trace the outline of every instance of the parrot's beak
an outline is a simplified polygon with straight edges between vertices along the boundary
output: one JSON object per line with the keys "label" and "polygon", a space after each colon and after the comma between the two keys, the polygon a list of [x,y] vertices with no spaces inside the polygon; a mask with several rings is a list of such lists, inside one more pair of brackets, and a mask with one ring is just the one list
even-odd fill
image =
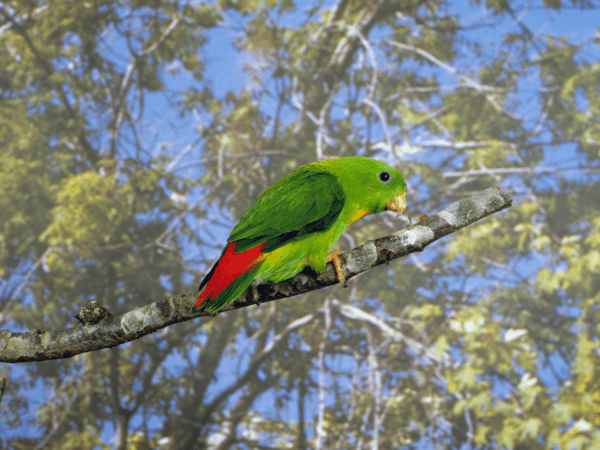
{"label": "parrot's beak", "polygon": [[396,195],[394,199],[389,200],[386,204],[386,210],[397,211],[397,217],[401,215],[405,210],[407,205],[406,194],[406,190]]}

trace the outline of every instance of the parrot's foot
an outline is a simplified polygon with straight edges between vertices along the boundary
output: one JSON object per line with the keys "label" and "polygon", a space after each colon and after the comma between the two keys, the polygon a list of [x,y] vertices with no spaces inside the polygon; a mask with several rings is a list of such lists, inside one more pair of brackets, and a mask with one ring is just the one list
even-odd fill
{"label": "parrot's foot", "polygon": [[342,269],[342,265],[339,256],[343,252],[335,250],[337,251],[331,251],[328,255],[326,259],[326,263],[333,262],[336,272],[339,283],[344,287],[349,286],[345,279]]}
{"label": "parrot's foot", "polygon": [[260,297],[258,291],[254,286],[252,289],[252,295],[253,303],[259,306],[261,304]]}
{"label": "parrot's foot", "polygon": [[264,279],[260,275],[257,279],[253,280],[251,284],[251,288],[253,304],[255,304],[259,306],[262,302],[261,303],[260,295],[258,291],[258,286],[263,283]]}

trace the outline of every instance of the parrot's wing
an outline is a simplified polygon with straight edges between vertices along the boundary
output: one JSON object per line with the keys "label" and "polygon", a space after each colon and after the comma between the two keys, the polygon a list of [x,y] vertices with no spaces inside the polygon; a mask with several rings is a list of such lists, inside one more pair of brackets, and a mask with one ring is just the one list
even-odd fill
{"label": "parrot's wing", "polygon": [[299,238],[307,234],[328,229],[335,221],[339,215],[344,205],[345,199],[344,191],[333,174],[327,172],[310,170],[299,170],[289,175],[273,185],[252,205],[232,231],[227,242],[237,242],[236,252],[244,251],[262,242],[267,242],[261,251],[266,252],[271,251],[294,239]]}

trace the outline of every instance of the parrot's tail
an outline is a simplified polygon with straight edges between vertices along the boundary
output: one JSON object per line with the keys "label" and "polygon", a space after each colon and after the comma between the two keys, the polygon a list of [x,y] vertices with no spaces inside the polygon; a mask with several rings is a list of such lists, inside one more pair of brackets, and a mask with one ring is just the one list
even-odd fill
{"label": "parrot's tail", "polygon": [[264,256],[261,250],[265,242],[239,253],[235,253],[236,242],[230,242],[226,247],[222,255],[202,282],[199,288],[200,294],[193,308],[193,314],[203,311],[216,312],[226,305],[234,301],[252,282],[258,275],[257,273]]}

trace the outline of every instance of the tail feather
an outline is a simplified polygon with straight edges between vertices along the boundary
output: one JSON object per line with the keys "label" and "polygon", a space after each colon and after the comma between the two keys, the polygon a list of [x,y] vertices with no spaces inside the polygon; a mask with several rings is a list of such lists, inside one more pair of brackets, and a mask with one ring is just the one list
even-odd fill
{"label": "tail feather", "polygon": [[264,255],[261,250],[265,242],[239,253],[235,252],[236,242],[230,242],[226,247],[222,255],[199,286],[200,294],[193,308],[194,314],[203,311],[215,312],[234,300],[245,290],[258,275],[258,271]]}

